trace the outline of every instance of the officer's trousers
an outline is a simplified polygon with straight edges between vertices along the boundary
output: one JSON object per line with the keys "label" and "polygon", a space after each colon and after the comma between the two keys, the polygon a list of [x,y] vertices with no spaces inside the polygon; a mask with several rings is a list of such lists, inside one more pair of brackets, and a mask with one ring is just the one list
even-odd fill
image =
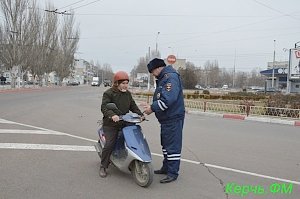
{"label": "officer's trousers", "polygon": [[182,132],[184,123],[184,119],[180,119],[182,120],[178,120],[166,123],[162,123],[161,126],[161,141],[162,151],[164,156],[163,165],[161,169],[161,170],[166,171],[169,176],[177,178],[179,170],[180,164],[181,155],[182,143]]}

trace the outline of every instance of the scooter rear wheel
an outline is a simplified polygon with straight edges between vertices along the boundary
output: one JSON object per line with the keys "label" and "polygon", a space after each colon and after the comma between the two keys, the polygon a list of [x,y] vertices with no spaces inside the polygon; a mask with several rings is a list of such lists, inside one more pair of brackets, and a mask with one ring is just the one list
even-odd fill
{"label": "scooter rear wheel", "polygon": [[154,174],[152,164],[150,163],[141,162],[137,160],[135,160],[132,165],[131,171],[132,175],[135,180],[135,181],[139,186],[143,187],[147,187],[151,184],[153,180],[153,176]]}

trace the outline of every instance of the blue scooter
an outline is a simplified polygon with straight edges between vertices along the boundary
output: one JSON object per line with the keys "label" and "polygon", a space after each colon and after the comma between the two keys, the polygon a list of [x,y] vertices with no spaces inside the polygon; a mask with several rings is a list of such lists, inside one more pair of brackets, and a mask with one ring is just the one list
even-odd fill
{"label": "blue scooter", "polygon": [[[125,115],[119,115],[121,121],[125,121],[126,125],[119,133],[114,150],[110,158],[111,163],[117,168],[123,172],[131,173],[136,183],[140,186],[144,187],[148,187],[152,183],[153,179],[153,167],[151,162],[152,160],[150,150],[146,139],[142,132],[141,126],[137,124],[142,122],[141,116],[135,113],[128,113]],[[95,146],[97,152],[101,160],[102,150],[105,144],[105,136],[102,127],[98,131],[99,139]],[[113,110],[117,112],[119,111],[114,103],[109,103],[107,106],[108,109]]]}

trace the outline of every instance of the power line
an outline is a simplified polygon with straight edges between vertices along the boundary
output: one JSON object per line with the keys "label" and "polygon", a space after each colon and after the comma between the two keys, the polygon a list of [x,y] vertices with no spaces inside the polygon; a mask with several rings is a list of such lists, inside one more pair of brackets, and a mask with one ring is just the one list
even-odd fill
{"label": "power line", "polygon": [[69,13],[66,12],[68,11],[59,12],[58,9],[53,10],[49,10],[48,9],[44,10],[44,11],[57,14],[68,15],[72,15]]}
{"label": "power line", "polygon": [[[274,18],[279,18],[277,17],[274,17],[264,20],[251,23],[239,25],[239,26],[232,27],[217,31],[209,33],[208,33],[209,35],[213,34],[217,34],[227,32],[231,30],[233,30],[241,28],[245,26],[248,26],[257,24],[272,20],[276,19]],[[166,43],[166,44],[173,43],[177,43],[188,40],[194,39],[199,37],[201,36],[195,36],[191,37],[185,38],[184,39],[173,42]]]}
{"label": "power line", "polygon": [[[60,10],[64,8],[68,7],[72,5],[74,5],[81,2],[85,1],[86,0],[81,0],[79,1],[78,1],[69,5],[63,7],[58,9],[52,10],[45,10],[46,12],[50,12],[58,14],[67,15],[71,15],[71,13],[67,13],[67,11],[60,12],[57,10]],[[70,9],[70,10],[75,11],[73,10],[78,9],[89,5],[95,3],[99,1],[102,1],[100,0],[96,0],[94,1],[93,1],[83,5]]]}
{"label": "power line", "polygon": [[[275,35],[273,35],[272,33],[272,35],[268,35],[256,37],[249,37],[240,39],[232,40],[226,40],[226,41],[224,40],[217,43],[230,43],[235,42],[242,41],[242,42],[246,40],[249,41],[247,40],[262,39],[269,38]],[[277,34],[277,38],[278,37],[293,35],[299,35],[300,32],[293,32],[291,33]],[[192,46],[190,45],[183,45],[179,46],[176,47],[183,47]],[[206,43],[201,43],[201,45],[205,45]],[[211,44],[212,43],[207,43],[207,44]]]}
{"label": "power line", "polygon": [[[262,23],[273,20],[278,18],[285,17],[281,15],[282,16],[280,16],[269,18],[265,20],[255,22],[246,24],[243,24],[238,26],[232,27],[225,29],[209,33],[207,34],[209,35],[213,34],[217,34],[231,31],[232,30],[239,29],[246,26],[254,25]],[[195,36],[186,38],[172,42],[167,42],[162,44],[172,44],[182,42],[188,40],[190,40],[198,38],[202,36],[204,35],[202,35],[200,36]]]}
{"label": "power line", "polygon": [[84,7],[97,2],[99,1],[103,1],[101,0],[95,0],[95,1],[85,4],[81,6],[76,7],[70,10],[73,10]]}
{"label": "power line", "polygon": [[256,2],[256,3],[261,5],[271,10],[281,14],[285,16],[288,16],[292,18],[298,20],[296,21],[300,20],[298,19],[293,16],[289,14],[287,14],[279,10],[267,5],[267,4],[262,3],[256,0],[252,0],[252,1]]}
{"label": "power line", "polygon": [[86,0],[81,0],[79,1],[78,1],[74,3],[68,5],[61,8],[59,8],[59,10],[63,9],[67,7],[69,7],[78,3],[85,1]]}
{"label": "power line", "polygon": [[261,18],[274,17],[272,16],[268,16],[246,15],[194,15],[188,14],[190,15],[184,14],[128,14],[110,13],[87,13],[89,14],[84,13],[80,13],[75,15],[85,15],[92,16],[96,15],[103,16],[122,16],[137,17],[135,16],[142,17],[191,17],[210,18]]}

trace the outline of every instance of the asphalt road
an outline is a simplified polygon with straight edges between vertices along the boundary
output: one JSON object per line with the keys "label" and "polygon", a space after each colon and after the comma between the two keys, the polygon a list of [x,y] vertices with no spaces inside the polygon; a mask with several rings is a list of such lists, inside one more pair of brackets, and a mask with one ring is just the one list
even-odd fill
{"label": "asphalt road", "polygon": [[[144,198],[180,198],[209,198],[213,199],[230,198],[300,198],[300,134],[299,127],[284,125],[226,119],[196,115],[187,114],[185,122],[181,169],[178,180],[169,184],[160,184],[159,180],[164,176],[155,175],[152,185],[148,188],[142,188],[135,184],[130,175],[122,173],[113,167],[109,168],[109,176],[104,179],[99,177],[98,173],[100,160],[93,148],[93,144],[97,139],[96,131],[98,127],[97,121],[102,117],[100,106],[103,87],[78,86],[50,89],[29,90],[17,92],[0,93],[0,199],[83,198],[129,198],[133,199]],[[146,117],[150,120],[141,124],[150,146],[152,154],[154,169],[160,168],[162,159],[159,136],[159,125],[154,116]]]}

